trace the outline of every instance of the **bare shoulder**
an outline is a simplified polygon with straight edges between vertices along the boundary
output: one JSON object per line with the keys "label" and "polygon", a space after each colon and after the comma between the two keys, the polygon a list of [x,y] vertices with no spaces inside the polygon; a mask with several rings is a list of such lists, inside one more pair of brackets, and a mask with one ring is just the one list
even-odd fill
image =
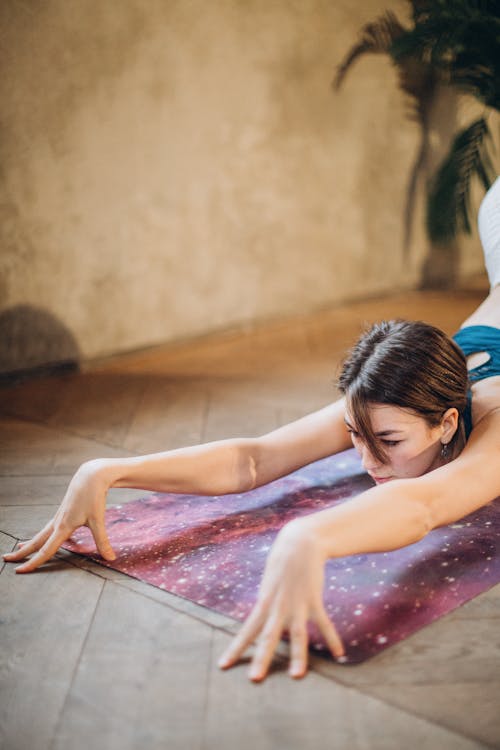
{"label": "bare shoulder", "polygon": [[478,425],[488,414],[500,409],[500,376],[495,376],[481,380],[472,385],[472,422],[474,426]]}
{"label": "bare shoulder", "polygon": [[307,464],[351,447],[352,443],[344,421],[345,411],[345,399],[341,398],[319,410],[253,440],[256,460],[257,480],[261,485]]}

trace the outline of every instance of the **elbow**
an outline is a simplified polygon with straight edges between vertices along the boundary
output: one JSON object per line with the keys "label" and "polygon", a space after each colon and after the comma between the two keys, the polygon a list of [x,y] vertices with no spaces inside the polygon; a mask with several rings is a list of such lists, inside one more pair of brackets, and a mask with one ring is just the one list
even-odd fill
{"label": "elbow", "polygon": [[256,460],[252,453],[249,453],[245,458],[241,479],[241,491],[244,492],[251,491],[257,487],[257,477]]}
{"label": "elbow", "polygon": [[418,484],[412,485],[408,482],[400,487],[403,497],[398,498],[399,502],[393,506],[391,516],[391,533],[399,537],[400,543],[396,546],[404,546],[416,543],[425,537],[436,525],[432,507],[428,497],[421,492]]}
{"label": "elbow", "polygon": [[236,482],[238,493],[246,492],[254,489],[258,486],[257,471],[257,462],[251,441],[246,441],[238,447],[236,463],[236,473],[237,477]]}
{"label": "elbow", "polygon": [[[408,538],[406,544],[412,544],[417,542],[424,538],[427,534],[435,528],[437,524],[433,510],[433,506],[431,501],[433,494],[427,491],[423,492],[421,484],[418,480],[404,480],[398,488],[405,499],[399,506],[405,519],[405,525]],[[394,519],[398,518],[398,513],[394,512]]]}
{"label": "elbow", "polygon": [[417,542],[425,537],[429,532],[435,528],[436,524],[430,507],[424,502],[417,501],[415,510],[414,527],[415,537],[414,542]]}
{"label": "elbow", "polygon": [[248,490],[254,489],[257,485],[257,476],[256,461],[254,456],[251,453],[248,458],[248,469],[249,477],[248,486]]}

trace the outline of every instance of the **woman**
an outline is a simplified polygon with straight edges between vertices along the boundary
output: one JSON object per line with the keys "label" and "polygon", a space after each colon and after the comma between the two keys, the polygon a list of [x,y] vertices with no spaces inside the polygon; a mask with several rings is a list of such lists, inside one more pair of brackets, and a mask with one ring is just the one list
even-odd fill
{"label": "woman", "polygon": [[308,649],[307,620],[315,620],[335,658],[343,657],[343,645],[322,604],[324,565],[329,557],[397,549],[420,540],[433,528],[456,521],[500,495],[500,207],[500,177],[480,204],[479,225],[491,287],[490,294],[452,339],[434,327],[421,322],[389,321],[372,327],[357,343],[343,367],[339,385],[344,397],[329,406],[259,438],[227,440],[150,455],[121,459],[100,459],[83,463],[72,479],[57,513],[37,535],[3,558],[11,563],[33,556],[15,570],[30,573],[50,558],[79,525],[89,526],[99,552],[107,561],[115,558],[104,524],[106,493],[110,487],[127,487],[163,492],[215,495],[244,492],[284,475],[304,465],[355,445],[365,468],[375,481],[375,486],[346,503],[292,521],[281,529],[269,554],[255,607],[219,661],[221,669],[233,665],[253,641],[257,641],[248,676],[257,682],[265,677],[284,628],[290,635],[290,675],[300,677],[306,673]]}

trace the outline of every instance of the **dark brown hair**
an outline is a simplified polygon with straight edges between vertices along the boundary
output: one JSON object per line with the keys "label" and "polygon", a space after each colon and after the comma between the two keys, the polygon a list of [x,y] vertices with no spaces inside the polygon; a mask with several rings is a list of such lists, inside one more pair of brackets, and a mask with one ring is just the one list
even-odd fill
{"label": "dark brown hair", "polygon": [[370,421],[368,409],[370,403],[381,403],[409,409],[425,419],[431,428],[438,425],[448,408],[456,407],[460,415],[459,426],[449,444],[452,458],[463,449],[465,441],[464,413],[467,401],[468,377],[466,359],[460,347],[440,329],[420,321],[408,321],[399,319],[380,322],[370,327],[359,339],[344,362],[338,382],[339,389],[346,397],[346,403],[355,422],[356,430],[368,445],[372,454],[384,464],[388,460],[380,441],[375,435]]}

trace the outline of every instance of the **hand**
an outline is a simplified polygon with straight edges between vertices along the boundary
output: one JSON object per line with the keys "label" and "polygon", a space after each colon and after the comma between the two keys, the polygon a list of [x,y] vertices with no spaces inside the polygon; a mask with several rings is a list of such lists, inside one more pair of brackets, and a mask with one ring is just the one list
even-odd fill
{"label": "hand", "polygon": [[31,559],[16,568],[16,573],[25,573],[33,571],[53,556],[58,549],[79,526],[89,526],[99,552],[106,560],[114,560],[116,556],[109,541],[105,527],[104,518],[106,502],[106,493],[109,486],[104,479],[101,460],[85,462],[77,471],[71,480],[62,502],[54,517],[48,522],[44,528],[28,541],[19,543],[19,549],[3,555],[4,560],[11,562],[23,560],[33,552],[38,552]]}
{"label": "hand", "polygon": [[257,636],[257,647],[251,663],[249,678],[257,682],[264,679],[284,628],[289,628],[291,652],[289,672],[292,677],[303,677],[307,671],[308,655],[307,621],[311,619],[317,623],[334,657],[344,656],[343,645],[323,605],[324,560],[314,534],[300,518],[287,524],[279,533],[269,554],[260,587],[257,602],[241,629],[218,662],[219,667],[226,668],[234,664]]}

